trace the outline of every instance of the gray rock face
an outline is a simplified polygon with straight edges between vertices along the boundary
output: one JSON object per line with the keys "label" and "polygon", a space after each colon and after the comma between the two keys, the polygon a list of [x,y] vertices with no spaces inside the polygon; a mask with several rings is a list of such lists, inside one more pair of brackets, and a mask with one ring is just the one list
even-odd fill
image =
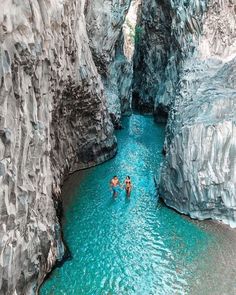
{"label": "gray rock face", "polygon": [[[164,4],[162,0],[151,0],[149,1],[143,1],[139,10],[138,22],[136,28],[135,36],[136,42],[135,46],[134,65],[133,90],[133,107],[141,112],[148,113],[154,113],[155,101],[163,94],[165,85],[163,82],[165,81],[165,71],[167,66],[170,50],[171,34],[170,4],[166,0]],[[163,111],[167,111],[170,102],[164,102],[163,105],[164,106]],[[159,107],[162,105],[159,102]]]}
{"label": "gray rock face", "polygon": [[108,110],[112,120],[114,126],[118,129],[121,127],[121,115],[131,115],[131,101],[132,79],[133,75],[132,66],[132,61],[129,61],[124,54],[124,47],[123,33],[121,33],[115,48],[115,56],[113,61],[110,65],[108,69],[108,75],[103,77],[103,81],[106,95],[108,103]]}
{"label": "gray rock face", "polygon": [[[162,114],[169,110],[165,147],[166,157],[162,169],[160,184],[160,194],[168,206],[175,208],[179,211],[198,219],[212,218],[228,223],[232,226],[236,226],[236,143],[235,139],[236,97],[235,71],[236,67],[236,51],[235,16],[236,2],[228,0],[218,1],[213,0],[207,1],[153,1],[143,4],[140,26],[144,29],[146,39],[150,47],[156,49],[150,52],[141,38],[139,46],[141,51],[136,53],[144,60],[143,78],[135,81],[140,88],[138,95],[141,105],[146,102],[153,108],[158,120],[162,120]],[[160,32],[167,31],[164,35],[159,33],[153,25],[153,19],[167,25]],[[146,94],[145,89],[152,91]],[[160,36],[164,37],[159,41]]]}
{"label": "gray rock face", "polygon": [[[32,294],[36,292],[45,275],[58,259],[62,258],[64,250],[55,208],[60,200],[60,187],[65,176],[76,170],[97,164],[113,156],[116,151],[116,140],[113,134],[113,127],[109,114],[101,76],[100,77],[96,55],[99,60],[99,52],[106,52],[106,59],[111,63],[113,59],[114,47],[118,39],[129,1],[100,1],[106,9],[94,8],[94,1],[75,0],[51,1],[32,1],[27,2],[17,1],[11,2],[5,1],[1,4],[0,23],[0,188],[0,293],[5,295],[10,294]],[[100,21],[113,14],[114,7],[117,15],[111,20],[114,26],[107,36],[107,28],[100,25]],[[101,26],[94,39],[87,32],[91,23]],[[109,69],[105,68],[102,73],[108,75]],[[92,9],[93,16],[87,17]],[[94,53],[94,48],[99,50]]]}
{"label": "gray rock face", "polygon": [[[168,205],[194,218],[203,219],[210,218],[217,219],[236,227],[236,180],[235,176],[236,160],[236,136],[235,138],[236,126],[235,122],[236,114],[236,94],[235,87],[231,87],[230,77],[235,71],[235,59],[229,64],[227,64],[212,77],[206,76],[195,89],[197,98],[184,104],[175,105],[175,114],[170,122],[168,127],[169,131],[167,147],[167,154],[162,173],[160,187],[161,194]],[[224,87],[222,90],[222,83]]]}
{"label": "gray rock face", "polygon": [[89,43],[93,56],[93,58],[99,73],[101,75],[107,100],[108,111],[115,127],[118,128],[121,126],[121,114],[128,114],[132,111],[130,106],[131,98],[132,72],[132,62],[128,60],[124,54],[124,47],[123,33],[121,28],[125,20],[126,15],[129,9],[131,0],[121,1],[123,0],[109,1],[100,0],[98,1],[92,1],[87,6],[85,11],[86,15],[87,28],[89,39]]}

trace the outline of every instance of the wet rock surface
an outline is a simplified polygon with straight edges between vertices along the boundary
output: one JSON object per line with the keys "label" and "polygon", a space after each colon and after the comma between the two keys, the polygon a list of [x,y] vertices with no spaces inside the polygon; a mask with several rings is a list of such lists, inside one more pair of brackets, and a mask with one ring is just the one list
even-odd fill
{"label": "wet rock surface", "polygon": [[[38,1],[34,0],[26,3],[2,1],[0,17],[0,82],[0,252],[0,293],[5,295],[10,294],[32,294],[36,292],[45,275],[52,267],[57,259],[62,259],[64,251],[56,209],[60,202],[60,187],[65,176],[76,170],[95,165],[112,157],[116,151],[116,140],[113,134],[113,127],[107,106],[107,101],[99,68],[95,56],[100,59],[99,53],[94,53],[94,48],[106,53],[106,57],[111,63],[113,59],[113,48],[118,38],[129,1],[101,1],[108,5],[106,10],[94,10],[94,15],[88,19],[84,16],[94,7],[92,1]],[[95,41],[88,33],[89,25],[98,18],[104,19],[107,13],[111,16],[115,8],[116,16],[112,21],[115,28],[107,34],[106,28],[102,27]],[[102,73],[109,73],[106,67]]]}
{"label": "wet rock surface", "polygon": [[[134,81],[141,106],[147,104],[154,112],[156,121],[161,121],[168,115],[167,133],[164,150],[166,157],[163,165],[159,188],[161,196],[167,204],[181,212],[200,219],[211,218],[236,226],[236,184],[235,179],[236,164],[235,160],[236,156],[235,125],[236,109],[235,58],[236,54],[235,15],[236,2],[227,0],[221,1],[162,1],[154,0],[143,4],[140,22],[141,39],[137,46],[136,61],[137,70],[141,73],[140,59],[144,62],[143,76]],[[161,33],[157,31],[161,24],[165,25],[160,29]],[[159,26],[154,26],[155,21],[159,22]],[[148,50],[147,46],[154,49]]]}

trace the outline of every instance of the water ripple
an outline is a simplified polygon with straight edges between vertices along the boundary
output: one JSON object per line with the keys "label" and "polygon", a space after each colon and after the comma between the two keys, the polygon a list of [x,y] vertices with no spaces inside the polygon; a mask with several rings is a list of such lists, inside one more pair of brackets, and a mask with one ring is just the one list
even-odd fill
{"label": "water ripple", "polygon": [[[72,252],[73,259],[54,271],[51,277],[43,286],[40,294],[93,295],[99,294],[122,295],[142,295],[149,294],[157,295],[188,294],[189,283],[195,271],[197,258],[205,252],[209,241],[208,235],[204,231],[163,206],[157,206],[155,191],[154,177],[159,173],[159,168],[162,157],[161,153],[164,137],[164,130],[162,126],[158,126],[153,123],[152,118],[135,115],[125,121],[126,129],[118,132],[119,148],[118,155],[110,161],[99,166],[83,172],[83,177],[81,181],[76,181],[76,188],[73,192],[73,196],[67,195],[66,183],[64,190],[64,197],[68,199],[63,229],[65,238]],[[110,177],[116,173],[123,180],[127,174],[131,175],[134,185],[130,201],[126,199],[124,191],[121,191],[117,199],[113,200],[108,188]]]}

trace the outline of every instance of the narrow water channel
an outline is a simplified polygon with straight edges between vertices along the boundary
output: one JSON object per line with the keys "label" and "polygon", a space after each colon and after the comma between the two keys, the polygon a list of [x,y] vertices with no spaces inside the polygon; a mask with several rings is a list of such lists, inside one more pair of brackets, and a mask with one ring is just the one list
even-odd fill
{"label": "narrow water channel", "polygon": [[[134,115],[129,118],[124,119],[124,129],[117,132],[119,149],[116,157],[101,165],[72,175],[64,185],[63,192],[65,215],[63,222],[64,237],[72,253],[73,258],[65,263],[62,267],[54,270],[49,279],[45,282],[40,291],[40,295],[101,295],[142,295],[151,294],[155,295],[190,294],[223,294],[218,292],[222,286],[221,278],[214,269],[221,260],[226,262],[236,257],[235,252],[230,245],[228,251],[233,252],[223,256],[221,246],[225,241],[222,231],[216,232],[217,225],[209,223],[195,223],[171,210],[157,202],[154,177],[158,175],[162,158],[162,149],[164,138],[164,126],[154,124],[152,117]],[[130,200],[125,197],[125,192],[121,191],[117,199],[113,200],[108,185],[110,178],[115,174],[123,181],[126,175],[130,175],[134,185]],[[233,262],[229,272],[232,276],[227,286],[233,293],[224,293],[228,295],[234,294],[236,286],[233,276],[235,264]],[[210,293],[210,287],[214,287],[215,293]],[[233,244],[236,240],[232,240],[229,244]]]}

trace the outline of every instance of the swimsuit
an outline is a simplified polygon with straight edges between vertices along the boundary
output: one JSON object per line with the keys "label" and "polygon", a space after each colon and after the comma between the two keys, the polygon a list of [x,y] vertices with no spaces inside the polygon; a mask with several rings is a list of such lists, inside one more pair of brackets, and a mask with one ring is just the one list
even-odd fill
{"label": "swimsuit", "polygon": [[112,186],[112,189],[114,193],[117,193],[119,188],[118,184],[117,186]]}

